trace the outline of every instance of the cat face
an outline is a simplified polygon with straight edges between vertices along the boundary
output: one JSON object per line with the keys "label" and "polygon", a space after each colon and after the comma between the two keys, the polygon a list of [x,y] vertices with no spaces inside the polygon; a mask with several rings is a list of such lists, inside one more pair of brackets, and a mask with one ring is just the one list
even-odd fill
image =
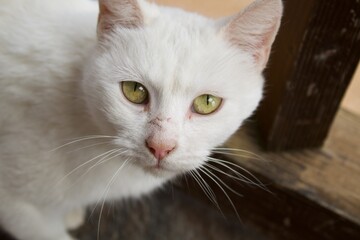
{"label": "cat face", "polygon": [[[212,148],[223,143],[255,109],[262,96],[263,80],[261,72],[268,58],[269,50],[278,28],[281,14],[281,2],[276,0],[254,2],[253,6],[231,19],[227,20],[215,21],[194,14],[135,1],[108,0],[100,2],[100,12],[98,32],[99,44],[86,70],[82,87],[91,116],[104,132],[118,137],[114,143],[125,150],[124,156],[130,158],[132,162],[151,174],[164,177],[170,177],[199,167],[210,153]],[[268,8],[271,14],[258,22],[252,21],[253,16],[263,12]]]}

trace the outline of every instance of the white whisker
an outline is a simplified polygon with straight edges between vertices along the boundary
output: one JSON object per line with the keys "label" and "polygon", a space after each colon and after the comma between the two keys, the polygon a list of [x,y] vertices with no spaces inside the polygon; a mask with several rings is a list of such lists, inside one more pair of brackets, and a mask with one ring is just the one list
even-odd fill
{"label": "white whisker", "polygon": [[[85,176],[96,167],[100,165],[110,161],[110,160],[115,158],[127,152],[127,150],[122,151],[122,149],[117,149],[108,154],[103,157],[93,165],[86,170],[82,175],[78,177],[76,181],[74,181],[72,185],[68,189],[72,187],[77,183]],[[121,151],[123,152],[120,152]],[[114,154],[116,155],[113,155]],[[114,156],[111,156],[112,155]]]}
{"label": "white whisker", "polygon": [[100,154],[93,158],[81,164],[72,170],[68,173],[62,178],[59,181],[56,185],[60,184],[63,181],[70,175],[72,174],[79,169],[84,166],[90,163],[103,156],[118,150],[119,149],[113,149],[111,150],[110,150],[104,153]]}
{"label": "white whisker", "polygon": [[[128,152],[128,150],[124,150],[123,152],[122,150],[124,149],[118,149],[118,150],[113,152],[106,156],[101,159],[87,170],[84,174],[84,175],[86,174],[96,167],[109,161],[112,159],[113,159],[127,152]],[[115,155],[113,156],[109,156],[113,154],[115,153]],[[120,151],[122,151],[121,153]]]}
{"label": "white whisker", "polygon": [[208,184],[201,176],[198,172],[194,171],[190,171],[191,176],[193,177],[205,194],[212,203],[218,208],[220,212],[224,215],[217,201],[216,196],[216,195]]}
{"label": "white whisker", "polygon": [[211,168],[211,169],[220,173],[226,176],[239,181],[243,182],[247,184],[254,185],[259,187],[263,187],[261,186],[259,186],[259,184],[252,182],[254,181],[249,180],[244,176],[238,173],[239,172],[234,173],[237,175],[235,176],[225,172],[214,166],[210,164],[205,164],[204,166]]}
{"label": "white whisker", "polygon": [[97,229],[97,240],[101,239],[100,238],[100,234],[101,218],[105,202],[106,198],[107,195],[111,187],[111,186],[114,182],[119,173],[126,165],[130,160],[131,159],[127,159],[117,170],[110,179],[102,195],[102,196],[96,204],[94,209],[96,208],[98,204],[102,197],[102,203],[99,215],[99,217]]}
{"label": "white whisker", "polygon": [[262,160],[252,155],[247,154],[245,153],[241,153],[243,154],[229,152],[215,151],[213,149],[212,153],[217,154],[221,154],[229,156],[233,156],[247,159],[256,160]]}
{"label": "white whisker", "polygon": [[229,190],[235,194],[236,195],[240,197],[243,197],[243,195],[237,192],[232,188],[229,186],[217,176],[215,175],[217,174],[212,173],[210,170],[203,167],[199,169],[201,170],[199,171],[201,171],[209,177],[211,177],[206,173],[208,173],[215,178],[221,183]]}
{"label": "white whisker", "polygon": [[219,187],[226,197],[233,208],[235,212],[236,215],[240,221],[241,223],[241,219],[234,204],[229,196],[223,188],[217,181],[204,171],[200,168],[199,170],[201,171],[206,175]]}
{"label": "white whisker", "polygon": [[[232,172],[238,177],[241,179],[242,179],[253,185],[258,186],[262,188],[266,187],[260,182],[261,183],[256,183],[252,180],[246,176],[240,173],[234,169],[227,165],[226,164],[225,162],[221,162],[221,161],[217,159],[213,160],[208,158],[209,160],[209,162],[215,163],[224,167]],[[250,176],[252,176],[250,172],[249,171]],[[211,166],[215,168],[217,167],[213,166]],[[229,175],[231,176],[230,173]],[[255,177],[254,175],[253,177]]]}
{"label": "white whisker", "polygon": [[[250,172],[244,168],[236,164],[229,161],[227,161],[210,157],[208,157],[208,160],[211,162],[216,163],[225,167],[233,172],[237,174],[239,174],[239,172],[238,172],[229,166],[230,165],[243,171],[248,174],[257,181],[260,185],[261,186],[266,189],[265,185],[254,175]],[[242,175],[240,176],[244,177],[247,180],[251,181],[250,179]]]}
{"label": "white whisker", "polygon": [[90,148],[96,146],[108,144],[112,143],[114,141],[105,141],[107,142],[102,142],[93,144],[86,146],[73,150],[66,152],[68,154],[79,151],[85,149]]}
{"label": "white whisker", "polygon": [[88,136],[73,140],[70,142],[64,144],[49,151],[50,153],[58,150],[65,147],[70,145],[73,144],[83,141],[88,140],[98,139],[107,138],[117,139],[119,137],[113,136],[105,136],[97,135],[99,136],[93,135],[95,136]]}
{"label": "white whisker", "polygon": [[243,153],[248,154],[251,156],[257,157],[254,159],[260,160],[266,162],[268,161],[261,156],[257,154],[250,151],[244,150],[245,149],[228,148],[213,148],[212,152],[215,153],[225,154],[228,155],[244,157],[249,157],[246,155],[242,155],[233,153],[229,153],[228,151],[233,152],[239,152]]}

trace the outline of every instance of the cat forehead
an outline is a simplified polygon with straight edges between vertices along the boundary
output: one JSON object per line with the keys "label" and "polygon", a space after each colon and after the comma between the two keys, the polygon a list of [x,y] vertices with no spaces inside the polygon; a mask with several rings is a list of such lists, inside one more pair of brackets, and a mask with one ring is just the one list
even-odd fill
{"label": "cat forehead", "polygon": [[213,40],[218,33],[214,21],[198,15],[184,12],[175,9],[170,12],[181,12],[173,15],[170,13],[159,15],[148,21],[149,23],[140,28],[130,29],[125,29],[120,26],[116,29],[113,37],[115,41],[119,40],[119,43],[123,44],[125,43],[128,50],[132,50],[131,48],[143,49],[149,52],[171,51],[168,53],[175,52],[179,54],[195,50],[195,48],[200,49],[211,40]]}
{"label": "cat forehead", "polygon": [[[208,92],[212,93],[233,91],[234,87],[240,87],[239,74],[234,73],[248,72],[249,59],[246,54],[231,46],[223,37],[215,21],[195,14],[176,9],[170,9],[152,18],[144,27],[133,29],[116,28],[111,38],[111,46],[108,52],[111,57],[105,65],[114,67],[114,74],[118,74],[117,80],[132,80],[144,83],[169,94],[183,93],[196,94]],[[247,79],[246,75],[240,77]]]}
{"label": "cat forehead", "polygon": [[[125,29],[118,29],[114,36],[113,45],[110,51],[112,62],[117,68],[125,68],[127,72],[132,71],[131,75],[136,74],[149,81],[158,88],[174,89],[187,91],[188,90],[195,90],[198,86],[198,91],[206,90],[205,87],[216,89],[223,87],[221,79],[228,77],[223,74],[230,74],[236,65],[239,68],[246,66],[246,57],[235,49],[230,47],[224,39],[222,39],[212,22],[198,24],[197,26],[179,21],[171,21],[168,23],[159,20],[150,25],[143,28],[133,30]],[[212,84],[217,86],[211,87]]]}

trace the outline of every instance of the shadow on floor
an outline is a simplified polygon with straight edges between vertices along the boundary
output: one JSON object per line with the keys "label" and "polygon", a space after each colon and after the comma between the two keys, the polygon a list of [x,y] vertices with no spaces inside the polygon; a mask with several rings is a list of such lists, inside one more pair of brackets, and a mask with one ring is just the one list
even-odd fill
{"label": "shadow on floor", "polygon": [[[250,226],[246,226],[235,219],[231,220],[225,220],[221,213],[203,204],[186,194],[170,186],[151,195],[139,201],[128,201],[120,203],[111,203],[106,205],[103,210],[101,219],[100,236],[100,240],[196,240],[254,240],[263,240],[268,239],[254,228]],[[91,216],[89,211],[86,224],[72,233],[80,240],[97,240],[98,222],[100,210],[98,207]],[[0,240],[11,240],[8,237],[0,234]]]}

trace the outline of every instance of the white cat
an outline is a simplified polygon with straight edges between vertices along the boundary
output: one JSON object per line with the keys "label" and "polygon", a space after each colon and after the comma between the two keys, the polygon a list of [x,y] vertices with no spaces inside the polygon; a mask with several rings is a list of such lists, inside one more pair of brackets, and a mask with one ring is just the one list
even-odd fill
{"label": "white cat", "polygon": [[263,81],[262,72],[268,60],[271,46],[279,27],[282,13],[282,0],[258,0],[235,16],[219,20],[214,20],[173,8],[163,7],[141,0],[100,0],[100,13],[98,18],[97,2],[86,0],[0,0],[0,202],[0,225],[19,240],[70,240],[64,221],[65,214],[93,203],[101,204],[104,200],[138,197],[151,191],[173,177],[202,165],[212,148],[223,143],[255,109],[262,96]]}

